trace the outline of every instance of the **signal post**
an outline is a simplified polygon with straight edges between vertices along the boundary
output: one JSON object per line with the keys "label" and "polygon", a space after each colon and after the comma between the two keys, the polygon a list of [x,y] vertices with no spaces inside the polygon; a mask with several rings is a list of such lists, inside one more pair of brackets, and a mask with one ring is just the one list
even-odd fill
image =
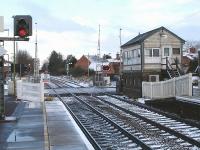
{"label": "signal post", "polygon": [[[29,15],[15,15],[17,16],[13,16],[14,22],[14,32],[13,37],[0,37],[0,41],[4,43],[4,41],[13,41],[14,43],[14,74],[13,78],[14,88],[14,96],[16,96],[16,87],[15,74],[16,76],[15,69],[15,41],[29,41],[29,39],[28,37],[32,35],[32,17]],[[3,119],[4,119],[5,114],[4,113],[5,110],[4,109],[5,106],[4,101],[4,92],[0,92],[0,120]],[[1,64],[0,70],[3,69],[4,64],[3,61],[3,56],[1,56],[0,63]],[[4,90],[4,84],[1,84],[0,89],[0,91],[3,90]],[[2,83],[4,82],[4,78],[0,79],[0,83]],[[3,76],[3,71],[1,71],[0,72],[0,73]]]}

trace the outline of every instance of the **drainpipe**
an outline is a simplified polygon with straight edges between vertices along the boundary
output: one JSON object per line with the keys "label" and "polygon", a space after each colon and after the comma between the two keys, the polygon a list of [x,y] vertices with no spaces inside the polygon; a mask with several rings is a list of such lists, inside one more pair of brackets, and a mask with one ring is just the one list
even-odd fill
{"label": "drainpipe", "polygon": [[[141,42],[141,51],[140,49],[141,53],[141,85],[143,80],[144,64],[144,42],[145,41]],[[141,94],[142,92],[142,85],[141,87]]]}

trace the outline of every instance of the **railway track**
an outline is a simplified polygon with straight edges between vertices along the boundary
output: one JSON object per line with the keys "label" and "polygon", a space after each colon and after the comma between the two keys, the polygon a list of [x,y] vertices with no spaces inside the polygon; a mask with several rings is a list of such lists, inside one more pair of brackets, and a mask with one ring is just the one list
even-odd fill
{"label": "railway track", "polygon": [[[151,149],[199,149],[199,139],[198,141],[199,130],[198,128],[185,125],[180,122],[175,126],[177,120],[166,120],[165,121],[166,117],[150,111],[144,109],[144,110],[138,107],[122,101],[116,98],[105,96],[91,97],[93,96],[77,96],[73,95],[73,100],[68,101],[69,97],[63,102],[68,105],[76,115],[86,128],[87,126],[90,133],[97,132],[103,131],[102,135],[108,135],[105,137],[101,136],[99,144],[103,143],[103,150],[107,144],[107,149],[111,147],[115,149],[121,147],[115,145],[116,141],[114,142],[110,139],[112,139],[109,135],[116,135],[104,130],[104,125],[102,128],[101,123],[96,126],[95,122],[97,122],[96,120],[97,116],[92,116],[91,111],[84,114],[85,110],[88,110],[88,108],[82,108],[83,104],[94,109],[114,122],[118,126],[123,128],[126,132],[134,136],[138,140],[142,143],[147,146]],[[144,149],[136,142],[132,144],[130,139],[126,137],[126,141],[121,142],[124,143],[128,143],[127,145],[125,144],[123,148],[129,148],[126,146],[131,145],[136,149],[140,148]],[[91,130],[91,125],[95,123],[95,127],[92,128],[93,132],[89,130]],[[109,127],[115,127],[112,123]],[[185,129],[189,129],[187,131],[183,132]],[[197,135],[196,137],[189,135]],[[93,137],[96,137],[95,133]],[[85,117],[86,120],[82,119]],[[99,141],[98,137],[97,140],[96,141]],[[102,140],[105,142],[100,141]]]}
{"label": "railway track", "polygon": [[152,149],[122,128],[103,114],[91,106],[87,104],[79,98],[77,96],[73,95],[73,97],[67,98],[67,100],[57,95],[58,98],[64,103],[67,108],[71,113],[73,117],[77,118],[79,119],[75,119],[78,124],[80,127],[84,132],[84,133],[87,132],[87,136],[90,141],[92,141],[89,139],[94,139],[92,142],[95,149],[138,149],[136,150],[145,149]]}

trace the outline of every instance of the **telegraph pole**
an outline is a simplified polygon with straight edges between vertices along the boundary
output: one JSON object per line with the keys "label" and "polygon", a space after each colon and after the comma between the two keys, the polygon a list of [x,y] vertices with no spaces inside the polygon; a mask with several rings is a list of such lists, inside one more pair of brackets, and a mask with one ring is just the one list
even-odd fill
{"label": "telegraph pole", "polygon": [[13,56],[14,54],[13,58],[14,56],[13,69],[13,80],[14,92],[14,96],[16,96],[16,78],[15,80],[16,73],[16,67],[15,63],[16,65],[16,60],[15,47],[15,37],[13,34],[13,40],[14,38],[13,43]]}
{"label": "telegraph pole", "polygon": [[98,40],[98,44],[97,55],[98,63],[97,70],[97,74],[98,86],[100,86],[100,71],[102,70],[98,70],[101,68],[100,59],[100,25],[99,23],[99,27]]}
{"label": "telegraph pole", "polygon": [[100,25],[99,23],[99,27],[98,40],[98,58],[100,58]]}
{"label": "telegraph pole", "polygon": [[122,29],[120,28],[119,36],[120,44],[120,77],[121,79],[122,71],[122,55],[121,42],[121,33]]}

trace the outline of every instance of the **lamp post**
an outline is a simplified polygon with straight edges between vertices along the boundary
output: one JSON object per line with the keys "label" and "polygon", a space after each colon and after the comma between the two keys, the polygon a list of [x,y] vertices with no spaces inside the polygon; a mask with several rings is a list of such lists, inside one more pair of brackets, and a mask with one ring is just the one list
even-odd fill
{"label": "lamp post", "polygon": [[67,62],[66,64],[66,68],[67,76],[69,75],[69,67],[72,63],[71,62]]}
{"label": "lamp post", "polygon": [[37,21],[35,24],[36,31],[34,32],[36,33],[35,38],[35,54],[34,67],[34,74],[35,82],[39,82],[39,70],[38,65],[39,61],[37,57],[38,50],[37,41]]}
{"label": "lamp post", "polygon": [[[14,92],[14,96],[16,96],[16,82],[15,78],[16,74],[16,70],[15,66],[16,62],[16,58],[15,54],[16,56],[15,51],[15,34],[13,31],[13,56],[14,54],[13,58],[14,56],[13,67],[13,78]],[[13,20],[14,23],[14,20],[15,16],[12,16]]]}

